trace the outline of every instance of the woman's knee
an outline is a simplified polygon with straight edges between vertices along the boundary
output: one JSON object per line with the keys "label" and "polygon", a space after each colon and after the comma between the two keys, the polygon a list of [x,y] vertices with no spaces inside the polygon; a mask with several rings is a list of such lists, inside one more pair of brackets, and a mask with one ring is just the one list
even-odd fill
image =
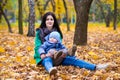
{"label": "woman's knee", "polygon": [[45,62],[49,62],[53,63],[53,62],[51,57],[47,57],[42,60],[42,66]]}

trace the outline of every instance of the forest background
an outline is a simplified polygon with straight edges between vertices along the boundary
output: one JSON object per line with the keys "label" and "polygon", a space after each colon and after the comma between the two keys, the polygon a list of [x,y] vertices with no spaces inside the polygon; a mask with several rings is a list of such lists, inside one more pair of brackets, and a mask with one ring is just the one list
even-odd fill
{"label": "forest background", "polygon": [[[69,79],[76,80],[84,79],[93,80],[97,79],[102,80],[109,80],[113,79],[118,80],[120,79],[120,0],[66,0],[0,0],[0,79],[4,80],[9,79],[22,79],[49,80],[49,76],[42,66],[37,67],[33,58],[34,52],[34,43],[35,29],[39,27],[41,22],[42,17],[45,13],[49,11],[54,12],[58,20],[61,29],[63,34],[65,34],[64,37],[63,42],[69,49],[75,42],[78,46],[78,49],[76,53],[77,57],[86,61],[96,64],[100,63],[111,62],[113,66],[112,66],[105,70],[91,71],[84,69],[77,68],[70,66],[58,66],[59,73],[57,77],[58,79],[69,80]],[[89,8],[85,6],[86,2],[90,4],[88,18],[84,19],[88,21],[81,20],[80,23],[84,23],[84,25],[79,25],[79,20],[85,18],[77,13],[78,12],[85,14],[84,9],[85,10]],[[78,10],[77,7],[80,8],[81,6],[84,10]],[[77,5],[76,2],[81,4],[83,5]],[[78,34],[80,30],[81,34]],[[84,34],[88,34],[85,37]],[[80,39],[79,39],[78,35],[80,35]],[[82,38],[82,34],[84,38]]]}

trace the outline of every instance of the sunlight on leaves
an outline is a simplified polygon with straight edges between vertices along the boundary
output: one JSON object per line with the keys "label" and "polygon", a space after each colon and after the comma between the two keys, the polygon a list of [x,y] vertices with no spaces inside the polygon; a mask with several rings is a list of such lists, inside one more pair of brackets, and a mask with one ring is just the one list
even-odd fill
{"label": "sunlight on leaves", "polygon": [[90,58],[92,58],[96,60],[99,59],[99,56],[93,52],[91,51],[87,53],[92,57]]}
{"label": "sunlight on leaves", "polygon": [[26,47],[28,51],[34,50],[33,49],[33,47],[29,46]]}
{"label": "sunlight on leaves", "polygon": [[3,53],[5,52],[5,49],[4,48],[0,46],[0,52]]}

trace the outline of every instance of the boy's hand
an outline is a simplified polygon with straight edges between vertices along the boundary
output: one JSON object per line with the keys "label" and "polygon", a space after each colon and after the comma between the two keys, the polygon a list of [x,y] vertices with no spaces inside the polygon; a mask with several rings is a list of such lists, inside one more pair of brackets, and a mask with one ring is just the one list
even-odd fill
{"label": "boy's hand", "polygon": [[64,58],[68,55],[64,53],[60,56],[63,58]]}
{"label": "boy's hand", "polygon": [[51,57],[52,59],[53,55],[54,54],[49,53],[48,54],[47,52],[46,57]]}
{"label": "boy's hand", "polygon": [[40,55],[41,59],[42,59],[46,58],[46,54],[42,54]]}

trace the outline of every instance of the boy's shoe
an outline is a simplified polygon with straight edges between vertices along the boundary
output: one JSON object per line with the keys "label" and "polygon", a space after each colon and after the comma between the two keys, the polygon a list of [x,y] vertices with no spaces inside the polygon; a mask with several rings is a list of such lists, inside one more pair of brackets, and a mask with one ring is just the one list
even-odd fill
{"label": "boy's shoe", "polygon": [[56,67],[52,67],[49,72],[50,76],[55,75],[56,75],[57,71]]}
{"label": "boy's shoe", "polygon": [[108,63],[104,64],[100,64],[96,65],[96,70],[105,69],[111,65]]}
{"label": "boy's shoe", "polygon": [[53,63],[56,67],[57,65],[58,67],[59,63],[60,65],[63,60],[63,58],[59,56],[63,56],[61,55],[64,54],[63,51],[58,51],[54,54]]}
{"label": "boy's shoe", "polygon": [[58,59],[63,53],[63,51],[58,51],[54,53],[54,59]]}
{"label": "boy's shoe", "polygon": [[68,55],[70,56],[74,56],[77,49],[77,46],[74,44],[71,49],[68,50]]}

